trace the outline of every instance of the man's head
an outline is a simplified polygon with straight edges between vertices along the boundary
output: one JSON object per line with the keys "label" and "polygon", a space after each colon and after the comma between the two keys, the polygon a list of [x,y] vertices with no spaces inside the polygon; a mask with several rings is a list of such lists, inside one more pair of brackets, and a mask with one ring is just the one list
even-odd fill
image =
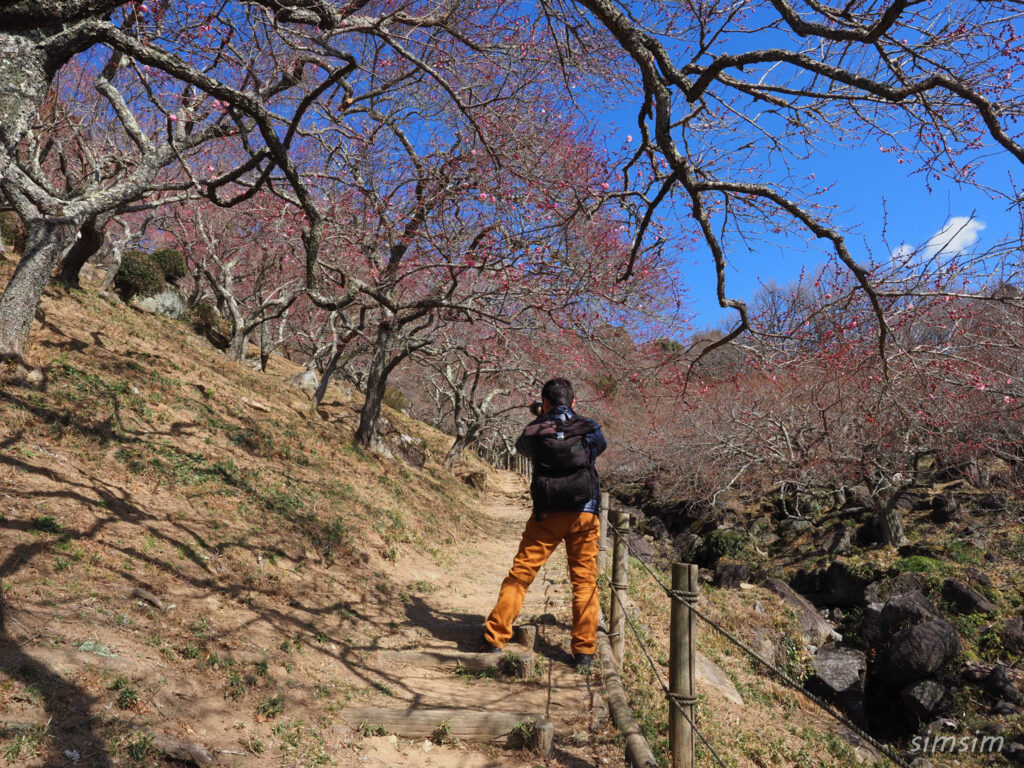
{"label": "man's head", "polygon": [[543,401],[551,408],[563,405],[571,408],[574,404],[575,398],[573,387],[570,381],[564,378],[554,378],[544,383],[541,393]]}

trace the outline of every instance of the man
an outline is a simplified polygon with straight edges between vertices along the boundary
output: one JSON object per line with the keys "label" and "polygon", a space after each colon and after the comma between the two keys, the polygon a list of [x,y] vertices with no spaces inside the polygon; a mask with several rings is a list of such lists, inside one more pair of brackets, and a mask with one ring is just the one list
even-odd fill
{"label": "man", "polygon": [[542,391],[541,414],[525,428],[516,443],[516,450],[533,461],[531,492],[534,512],[528,521],[510,571],[502,583],[497,602],[486,622],[479,650],[486,652],[499,652],[512,635],[512,624],[519,615],[527,591],[537,573],[561,541],[565,543],[573,594],[573,625],[571,647],[575,665],[581,672],[589,671],[596,649],[596,632],[599,612],[596,582],[599,529],[598,509],[600,493],[594,459],[607,447],[600,427],[595,421],[577,416],[573,411],[575,400],[572,384],[566,378],[554,378],[544,384]]}

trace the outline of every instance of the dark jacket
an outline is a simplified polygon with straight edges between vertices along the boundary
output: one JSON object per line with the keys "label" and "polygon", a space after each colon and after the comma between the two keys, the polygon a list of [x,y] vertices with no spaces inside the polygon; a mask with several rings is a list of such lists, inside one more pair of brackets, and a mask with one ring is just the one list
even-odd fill
{"label": "dark jacket", "polygon": [[[580,511],[594,513],[598,512],[600,495],[599,482],[594,464],[597,456],[605,450],[607,443],[599,425],[594,420],[577,416],[568,406],[557,406],[548,413],[530,422],[516,441],[516,450],[534,462],[533,468],[534,476],[531,486],[531,494],[534,504],[534,511],[540,518],[545,512],[558,511]],[[586,470],[590,478],[589,487],[593,491],[584,503],[567,508],[563,506],[552,508],[544,501],[543,484],[548,478],[581,475],[584,470],[578,469],[546,466],[537,459],[545,455],[545,440],[550,440],[564,426],[567,433],[582,432],[581,442],[587,453],[585,463],[589,465]]]}

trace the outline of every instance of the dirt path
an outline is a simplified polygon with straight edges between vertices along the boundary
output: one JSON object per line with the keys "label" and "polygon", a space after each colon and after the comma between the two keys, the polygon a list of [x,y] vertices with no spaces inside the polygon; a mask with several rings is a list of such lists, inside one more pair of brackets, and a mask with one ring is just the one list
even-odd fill
{"label": "dirt path", "polygon": [[[534,650],[512,643],[505,650],[536,653],[538,671],[526,680],[506,675],[469,674],[422,666],[423,651],[445,654],[472,650],[514,555],[530,508],[525,480],[510,473],[494,472],[481,512],[486,521],[485,533],[454,544],[433,561],[426,558],[410,565],[409,579],[430,583],[427,594],[410,597],[406,605],[407,620],[396,626],[388,648],[365,658],[366,665],[394,682],[373,704],[390,709],[458,708],[533,713],[551,718],[555,732],[553,755],[543,762],[532,752],[464,742],[455,746],[433,744],[427,739],[401,739],[394,736],[362,737],[363,766],[464,766],[468,768],[545,765],[576,767],[621,765],[620,749],[613,742],[598,679],[578,674],[570,665],[571,592],[563,547],[557,550],[530,588],[518,624],[533,623],[539,628]],[[411,663],[403,663],[402,652],[407,653]]]}

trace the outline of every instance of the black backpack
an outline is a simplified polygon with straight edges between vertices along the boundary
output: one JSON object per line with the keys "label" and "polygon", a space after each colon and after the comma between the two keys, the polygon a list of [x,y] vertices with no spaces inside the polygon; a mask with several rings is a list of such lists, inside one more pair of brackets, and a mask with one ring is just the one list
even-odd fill
{"label": "black backpack", "polygon": [[534,466],[531,493],[535,513],[540,514],[551,511],[573,510],[580,511],[597,493],[597,475],[584,437],[597,429],[593,421],[574,416],[566,421],[551,419],[541,422],[535,439],[533,460]]}

